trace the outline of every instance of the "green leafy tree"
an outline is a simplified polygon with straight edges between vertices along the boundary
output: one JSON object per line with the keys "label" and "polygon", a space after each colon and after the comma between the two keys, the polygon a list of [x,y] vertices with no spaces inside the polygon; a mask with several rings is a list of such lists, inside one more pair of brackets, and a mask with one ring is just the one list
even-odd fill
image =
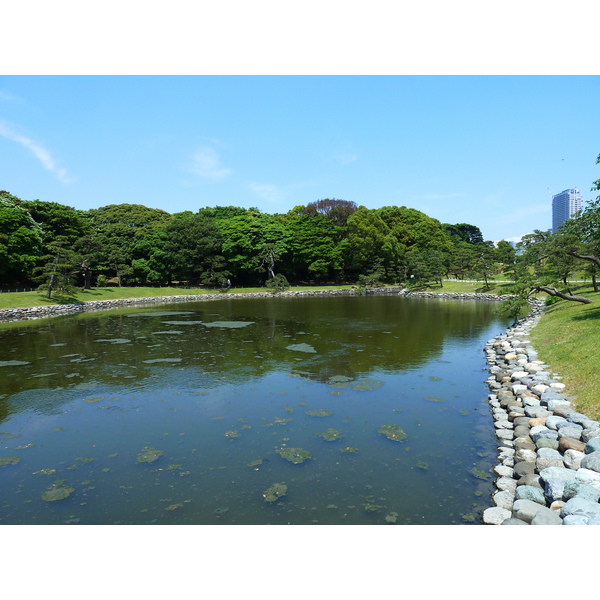
{"label": "green leafy tree", "polygon": [[36,268],[36,279],[40,284],[39,289],[46,290],[46,296],[49,300],[53,293],[60,302],[75,293],[75,279],[77,272],[77,259],[76,254],[70,247],[69,239],[65,236],[59,236],[48,244],[49,253],[43,257],[41,266]]}
{"label": "green leafy tree", "polygon": [[0,276],[2,281],[6,283],[22,282],[31,276],[36,263],[42,252],[42,228],[34,220],[28,211],[22,207],[20,199],[4,191],[0,191]]}

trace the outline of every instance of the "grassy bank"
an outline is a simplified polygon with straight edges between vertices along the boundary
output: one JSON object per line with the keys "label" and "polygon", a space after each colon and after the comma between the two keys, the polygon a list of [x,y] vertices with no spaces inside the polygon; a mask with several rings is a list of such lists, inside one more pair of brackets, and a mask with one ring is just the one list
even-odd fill
{"label": "grassy bank", "polygon": [[537,326],[532,330],[531,341],[538,352],[541,360],[550,365],[553,371],[561,375],[567,387],[567,394],[576,396],[575,405],[577,410],[596,420],[600,420],[600,352],[598,342],[600,331],[600,293],[587,293],[583,290],[584,295],[593,300],[593,304],[585,305],[574,302],[562,301],[549,307]]}

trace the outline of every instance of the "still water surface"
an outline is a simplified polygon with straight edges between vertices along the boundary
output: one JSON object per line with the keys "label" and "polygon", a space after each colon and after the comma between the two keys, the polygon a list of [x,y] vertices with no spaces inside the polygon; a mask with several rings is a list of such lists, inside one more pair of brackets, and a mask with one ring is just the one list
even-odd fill
{"label": "still water surface", "polygon": [[[481,511],[489,506],[496,446],[485,381],[487,377],[483,346],[507,325],[494,314],[494,303],[373,296],[368,297],[232,299],[97,312],[0,327],[0,524],[460,524],[481,523]],[[291,447],[311,456],[298,465],[283,457]],[[390,439],[379,431],[385,425],[397,425],[407,437]]]}

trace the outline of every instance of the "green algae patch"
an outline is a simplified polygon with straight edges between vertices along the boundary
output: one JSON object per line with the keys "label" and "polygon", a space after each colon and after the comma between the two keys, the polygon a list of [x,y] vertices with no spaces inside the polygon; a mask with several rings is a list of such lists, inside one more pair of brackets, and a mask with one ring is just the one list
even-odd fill
{"label": "green algae patch", "polygon": [[182,359],[180,358],[158,358],[156,359],[151,359],[143,361],[145,364],[166,363],[178,363],[182,361]]}
{"label": "green algae patch", "polygon": [[139,463],[146,463],[150,464],[156,461],[160,457],[165,455],[165,452],[156,449],[151,447],[144,447],[141,454],[138,456],[137,461]]}
{"label": "green algae patch", "polygon": [[259,459],[246,464],[248,465],[246,466],[253,468],[257,467],[263,463],[263,459]]}
{"label": "green algae patch", "polygon": [[219,328],[236,329],[243,328],[255,323],[256,322],[250,321],[217,321],[209,323],[202,323],[205,327],[212,328]]}
{"label": "green algae patch", "polygon": [[100,402],[104,400],[105,400],[105,396],[100,396],[102,397],[92,397],[83,399],[83,402],[88,404],[92,404]]}
{"label": "green algae patch", "polygon": [[67,498],[76,490],[72,487],[68,486],[63,486],[63,481],[57,481],[47,490],[41,494],[42,500],[49,502],[61,500]]}
{"label": "green algae patch", "polygon": [[15,465],[19,463],[21,459],[19,457],[13,456],[7,456],[9,457],[4,457],[0,458],[0,467],[3,467],[9,465]]}
{"label": "green algae patch", "polygon": [[346,437],[338,431],[330,427],[326,432],[317,433],[316,435],[322,438],[326,441],[331,442]]}
{"label": "green algae patch", "polygon": [[58,471],[55,469],[42,469],[31,474],[35,475],[39,474],[48,475],[52,475],[56,473]]}
{"label": "green algae patch", "polygon": [[425,462],[418,462],[416,466],[420,469],[424,471],[430,470],[429,469],[429,465]]}
{"label": "green algae patch", "polygon": [[234,430],[229,431],[225,432],[224,436],[230,439],[238,438],[242,436],[241,435],[238,431]]}
{"label": "green algae patch", "polygon": [[32,364],[28,361],[24,361],[13,360],[9,361],[0,361],[0,367],[5,367],[22,366]]}
{"label": "green algae patch", "polygon": [[313,353],[317,353],[317,352],[313,347],[308,344],[304,343],[300,343],[302,344],[293,344],[286,347],[287,350],[296,351],[296,352]]}
{"label": "green algae patch", "polygon": [[340,452],[345,453],[355,453],[359,450],[357,448],[353,447],[346,447],[342,449],[341,448]]}
{"label": "green algae patch", "polygon": [[307,450],[300,448],[293,448],[283,447],[276,450],[279,455],[286,460],[294,464],[300,464],[305,461],[312,458],[311,454]]}
{"label": "green algae patch", "polygon": [[469,473],[475,477],[475,478],[483,480],[487,480],[493,476],[490,473],[483,471],[474,467],[475,468],[469,469]]}
{"label": "green algae patch", "polygon": [[385,522],[391,524],[395,524],[397,521],[398,517],[398,513],[395,512],[391,512],[385,516]]}
{"label": "green algae patch", "polygon": [[399,442],[406,438],[407,434],[397,425],[393,424],[394,425],[383,425],[378,431],[379,434],[385,435],[388,439]]}
{"label": "green algae patch", "polygon": [[307,416],[320,417],[326,417],[334,415],[334,413],[325,409],[317,409],[319,410],[314,410],[306,411]]}
{"label": "green algae patch", "polygon": [[342,375],[335,375],[337,376],[333,376],[329,377],[328,382],[331,384],[343,383],[352,381],[353,379],[354,378]]}
{"label": "green algae patch", "polygon": [[356,391],[370,391],[378,388],[385,384],[383,381],[372,379],[371,378],[360,381],[354,382],[351,384],[351,388]]}
{"label": "green algae patch", "polygon": [[263,492],[263,497],[266,502],[274,502],[287,493],[288,487],[287,485],[278,483],[273,484],[273,485]]}
{"label": "green algae patch", "polygon": [[441,398],[429,396],[430,397],[425,397],[425,400],[431,402],[445,402],[446,400],[445,398]]}

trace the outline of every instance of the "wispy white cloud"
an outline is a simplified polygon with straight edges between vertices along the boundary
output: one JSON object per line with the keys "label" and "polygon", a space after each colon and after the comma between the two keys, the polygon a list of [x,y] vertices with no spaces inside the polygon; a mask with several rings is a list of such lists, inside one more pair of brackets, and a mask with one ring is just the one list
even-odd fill
{"label": "wispy white cloud", "polygon": [[192,158],[192,162],[191,171],[203,178],[213,181],[220,181],[228,177],[233,171],[229,168],[223,166],[219,155],[214,149],[208,146],[204,146],[197,149]]}
{"label": "wispy white cloud", "polygon": [[354,162],[358,159],[358,155],[351,153],[341,153],[335,154],[332,158],[337,162],[343,165],[349,164]]}
{"label": "wispy white cloud", "polygon": [[31,152],[41,163],[43,167],[57,177],[61,181],[65,183],[71,183],[76,180],[69,175],[66,169],[59,166],[49,151],[40,143],[35,141],[30,138],[20,134],[3,122],[0,122],[0,136],[15,142],[21,145]]}
{"label": "wispy white cloud", "polygon": [[255,182],[248,183],[248,187],[254,194],[270,203],[274,204],[282,200],[286,195],[285,191],[272,184],[262,184]]}

